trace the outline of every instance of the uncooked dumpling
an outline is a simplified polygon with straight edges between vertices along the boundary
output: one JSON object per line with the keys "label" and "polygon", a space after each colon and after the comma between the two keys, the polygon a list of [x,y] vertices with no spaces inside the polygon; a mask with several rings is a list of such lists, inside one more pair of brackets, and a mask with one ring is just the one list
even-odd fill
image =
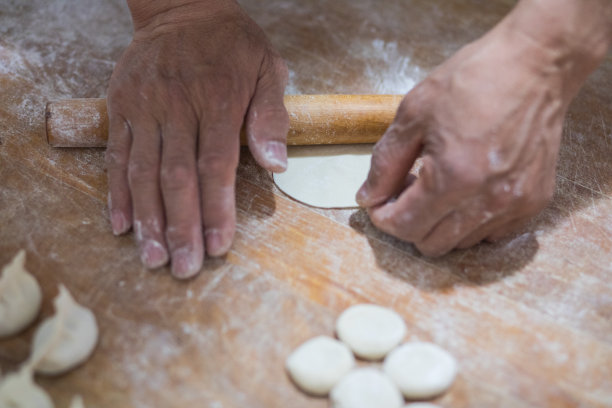
{"label": "uncooked dumpling", "polygon": [[29,325],[37,316],[40,308],[42,295],[41,290],[35,278],[25,270],[25,251],[21,250],[8,265],[3,268],[2,276],[0,279],[0,338],[16,334]]}
{"label": "uncooked dumpling", "polygon": [[400,408],[404,401],[400,392],[390,379],[377,369],[369,368],[355,369],[345,376],[332,390],[330,394],[331,404],[332,408]]}
{"label": "uncooked dumpling", "polygon": [[311,206],[325,208],[345,208],[358,207],[355,198],[357,192],[362,183],[366,180],[370,166],[373,144],[357,144],[359,145],[288,146],[288,169],[283,173],[273,174],[274,180],[281,191],[294,199]]}
{"label": "uncooked dumpling", "polygon": [[339,339],[349,346],[357,356],[370,360],[381,359],[402,341],[406,333],[406,326],[401,316],[391,309],[371,304],[359,304],[349,308],[342,313],[336,322],[336,332]]}
{"label": "uncooked dumpling", "polygon": [[54,406],[52,401],[46,392],[40,387],[34,383],[31,370],[25,366],[17,373],[11,374],[0,380],[0,407],[5,408],[53,408]]}
{"label": "uncooked dumpling", "polygon": [[34,338],[32,355],[29,363],[36,372],[47,374],[60,374],[73,368],[86,360],[92,352],[96,344],[98,336],[98,329],[94,315],[90,310],[76,303],[66,288],[60,284],[59,294],[54,301],[56,311],[55,315],[45,320],[37,330]]}
{"label": "uncooked dumpling", "polygon": [[384,361],[384,371],[394,382],[407,399],[427,399],[441,394],[451,386],[457,373],[457,364],[455,359],[445,350],[435,344],[423,342],[414,342],[404,344],[391,352]]}
{"label": "uncooked dumpling", "polygon": [[355,363],[353,355],[349,348],[344,344],[330,337],[324,336],[319,336],[305,342],[294,351],[288,358],[286,364],[287,369],[291,377],[298,387],[308,393],[319,396],[327,395],[332,388],[346,374],[351,370]]}

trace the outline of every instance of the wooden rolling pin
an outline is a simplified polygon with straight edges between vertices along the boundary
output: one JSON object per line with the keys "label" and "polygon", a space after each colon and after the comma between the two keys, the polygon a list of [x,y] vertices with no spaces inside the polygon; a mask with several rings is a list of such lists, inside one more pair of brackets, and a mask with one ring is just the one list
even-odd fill
{"label": "wooden rolling pin", "polygon": [[[393,119],[402,97],[401,95],[287,95],[284,100],[290,119],[290,129],[288,135],[288,145],[374,143],[380,138]],[[54,147],[105,147],[108,136],[108,123],[106,99],[72,99],[50,102],[46,105],[46,133],[48,143]],[[241,135],[241,144],[246,144],[244,128]]]}

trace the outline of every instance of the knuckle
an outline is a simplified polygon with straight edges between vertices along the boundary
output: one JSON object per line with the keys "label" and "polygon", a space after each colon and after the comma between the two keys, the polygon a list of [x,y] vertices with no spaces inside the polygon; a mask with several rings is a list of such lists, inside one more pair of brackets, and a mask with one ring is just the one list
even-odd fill
{"label": "knuckle", "polygon": [[166,228],[165,235],[166,240],[171,250],[179,248],[185,248],[192,247],[194,242],[199,241],[198,236],[201,232],[199,225],[194,226],[193,223],[186,224],[171,225]]}
{"label": "knuckle", "polygon": [[194,170],[186,160],[175,160],[164,164],[162,167],[160,177],[161,185],[164,190],[173,190],[182,189],[191,185],[194,185],[196,179]]}
{"label": "knuckle", "polygon": [[481,169],[478,165],[471,163],[467,160],[460,159],[454,160],[443,160],[439,163],[441,174],[446,182],[447,183],[441,183],[444,189],[447,189],[453,191],[463,191],[467,193],[472,194],[485,186],[487,182],[487,173]]}
{"label": "knuckle", "polygon": [[157,167],[155,164],[151,163],[136,161],[131,161],[128,165],[128,179],[131,185],[145,184],[146,183],[154,182],[157,176]]}
{"label": "knuckle", "polygon": [[221,176],[226,175],[235,171],[238,165],[232,160],[224,155],[216,154],[209,154],[211,153],[200,156],[197,163],[198,173],[202,176],[210,177],[211,175],[216,176]]}
{"label": "knuckle", "polygon": [[275,73],[277,77],[281,80],[283,84],[286,84],[288,80],[289,76],[289,72],[288,67],[286,63],[280,56],[274,54],[273,58],[274,62],[273,64]]}
{"label": "knuckle", "polygon": [[128,164],[128,159],[126,154],[119,148],[113,145],[109,145],[106,150],[104,156],[106,167],[111,170],[116,169],[123,169],[127,168]]}

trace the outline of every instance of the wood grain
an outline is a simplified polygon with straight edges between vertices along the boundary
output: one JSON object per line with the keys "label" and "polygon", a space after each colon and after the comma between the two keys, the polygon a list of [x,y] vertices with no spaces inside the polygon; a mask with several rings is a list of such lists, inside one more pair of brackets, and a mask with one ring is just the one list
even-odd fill
{"label": "wood grain", "polygon": [[[515,236],[495,244],[485,244],[436,259],[423,258],[409,245],[377,231],[363,211],[312,209],[286,198],[243,147],[237,180],[237,239],[226,258],[207,260],[200,276],[184,283],[171,278],[167,268],[151,272],[142,267],[131,235],[112,236],[106,206],[107,189],[102,149],[52,149],[45,140],[44,102],[75,97],[103,97],[112,66],[130,40],[130,20],[123,0],[31,0],[0,15],[0,264],[7,263],[20,248],[27,249],[27,267],[42,284],[44,299],[40,321],[53,313],[52,299],[63,282],[79,302],[93,309],[100,324],[101,340],[91,360],[71,373],[56,378],[36,377],[59,407],[66,407],[75,393],[83,395],[87,407],[327,407],[326,399],[307,397],[295,388],[284,372],[284,360],[294,347],[316,335],[333,333],[334,320],[349,305],[365,301],[392,307],[402,315],[410,329],[406,339],[430,340],[449,350],[459,360],[459,377],[449,392],[434,402],[445,408],[612,407],[612,118],[612,56],[593,74],[572,105],[564,126],[555,196],[552,204]],[[319,94],[375,94],[404,92],[462,45],[482,34],[505,14],[514,2],[457,0],[372,1],[324,0],[249,2],[241,2],[287,60],[291,75],[287,92]],[[33,326],[16,337],[0,341],[0,371],[11,372],[28,357]]]}
{"label": "wood grain", "polygon": [[[287,145],[310,145],[372,143],[378,141],[392,121],[403,95],[287,95],[284,100],[289,116],[290,126],[287,138]],[[46,133],[47,142],[54,147],[105,147],[108,139],[108,117],[106,100],[102,98],[80,98],[63,100],[47,103],[45,111]],[[241,133],[241,145],[248,145],[244,127]]]}

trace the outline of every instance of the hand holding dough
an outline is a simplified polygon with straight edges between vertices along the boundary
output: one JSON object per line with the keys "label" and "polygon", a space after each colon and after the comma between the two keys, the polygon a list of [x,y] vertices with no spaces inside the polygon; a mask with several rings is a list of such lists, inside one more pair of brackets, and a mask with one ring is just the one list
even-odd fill
{"label": "hand holding dough", "polygon": [[25,268],[25,251],[21,250],[8,265],[3,268],[2,276],[0,279],[0,338],[10,336],[19,332],[29,325],[37,316],[40,308],[42,295],[41,290],[36,280]]}
{"label": "hand holding dough", "polygon": [[78,304],[63,285],[60,285],[59,294],[54,301],[56,311],[55,315],[45,320],[37,330],[34,337],[32,354],[28,365],[32,366],[36,372],[53,375],[65,372],[75,367],[86,360],[94,350],[98,336],[98,330],[95,317],[90,310]]}

